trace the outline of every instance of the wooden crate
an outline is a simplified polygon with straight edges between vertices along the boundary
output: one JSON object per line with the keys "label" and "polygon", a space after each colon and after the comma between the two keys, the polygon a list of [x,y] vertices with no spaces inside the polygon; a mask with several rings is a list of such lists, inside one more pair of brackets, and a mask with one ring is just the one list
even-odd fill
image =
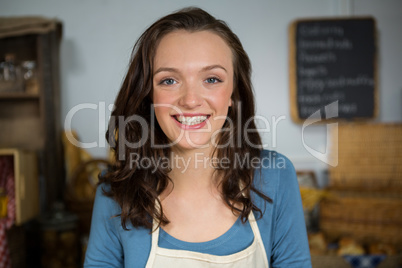
{"label": "wooden crate", "polygon": [[365,192],[335,191],[331,191],[332,197],[322,201],[320,205],[320,228],[329,240],[335,240],[346,235],[353,238],[364,244],[368,244],[374,242],[381,242],[393,244],[402,250],[402,196],[398,194],[371,193]]}
{"label": "wooden crate", "polygon": [[39,188],[36,153],[14,149],[0,149],[0,157],[12,157],[14,164],[15,193],[16,211],[16,225],[20,225],[29,220],[35,217],[39,214]]}
{"label": "wooden crate", "polygon": [[[312,263],[312,267],[315,268],[350,268],[352,267],[344,258],[340,256],[324,255],[315,255],[311,256]],[[402,263],[402,255],[397,255],[395,256],[388,256],[375,268],[395,268],[399,267]]]}
{"label": "wooden crate", "polygon": [[[402,192],[402,124],[378,123],[345,123],[339,125],[337,129],[333,129],[331,145],[331,158],[338,158],[338,166],[329,168],[329,182],[331,188],[342,189],[354,189],[360,191],[375,191]],[[338,135],[335,134],[338,130]]]}

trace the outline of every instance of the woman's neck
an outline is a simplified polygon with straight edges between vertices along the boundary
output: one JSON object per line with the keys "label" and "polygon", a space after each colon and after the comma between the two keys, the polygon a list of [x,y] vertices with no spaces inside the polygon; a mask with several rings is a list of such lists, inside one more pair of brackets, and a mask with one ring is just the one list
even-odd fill
{"label": "woman's neck", "polygon": [[170,157],[172,170],[169,175],[173,182],[175,191],[190,193],[193,191],[198,191],[212,189],[216,189],[218,184],[217,182],[215,168],[213,167],[212,154],[211,150],[194,150],[182,152],[173,151]]}

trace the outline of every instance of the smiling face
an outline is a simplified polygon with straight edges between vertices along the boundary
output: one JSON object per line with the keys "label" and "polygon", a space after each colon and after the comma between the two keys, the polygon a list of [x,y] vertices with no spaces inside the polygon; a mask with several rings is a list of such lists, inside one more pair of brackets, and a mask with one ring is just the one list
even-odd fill
{"label": "smiling face", "polygon": [[166,35],[159,43],[154,60],[153,87],[153,102],[155,106],[155,116],[161,128],[170,141],[181,149],[211,148],[211,140],[221,129],[225,121],[231,101],[231,97],[233,90],[233,68],[232,53],[230,48],[221,37],[209,31],[188,32],[181,30]]}

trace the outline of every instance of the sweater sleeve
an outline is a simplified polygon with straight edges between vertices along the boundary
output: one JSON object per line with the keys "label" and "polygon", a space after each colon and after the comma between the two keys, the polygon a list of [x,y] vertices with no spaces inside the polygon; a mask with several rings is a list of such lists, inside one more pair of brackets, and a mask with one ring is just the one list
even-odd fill
{"label": "sweater sleeve", "polygon": [[112,217],[118,213],[117,204],[112,199],[104,195],[102,188],[105,185],[100,185],[97,190],[93,210],[90,234],[85,258],[84,267],[123,267],[123,249],[120,240],[120,236],[116,228],[116,222],[120,222],[118,217]]}
{"label": "sweater sleeve", "polygon": [[276,205],[273,217],[274,222],[273,226],[274,230],[273,235],[271,262],[273,268],[311,267],[311,263],[307,235],[306,228],[298,183],[295,170],[289,159],[281,155],[285,160],[285,166],[279,170],[279,175],[276,194]]}

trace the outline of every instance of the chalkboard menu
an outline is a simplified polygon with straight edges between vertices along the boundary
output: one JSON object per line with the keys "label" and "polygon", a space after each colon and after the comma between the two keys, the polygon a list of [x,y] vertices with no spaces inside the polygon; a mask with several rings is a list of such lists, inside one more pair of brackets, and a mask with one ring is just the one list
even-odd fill
{"label": "chalkboard menu", "polygon": [[290,49],[290,82],[291,114],[294,121],[301,122],[318,111],[324,112],[326,106],[337,101],[337,110],[338,118],[345,119],[370,119],[375,117],[377,113],[377,80],[375,19],[370,18],[324,19],[298,20],[291,24],[289,33]]}

